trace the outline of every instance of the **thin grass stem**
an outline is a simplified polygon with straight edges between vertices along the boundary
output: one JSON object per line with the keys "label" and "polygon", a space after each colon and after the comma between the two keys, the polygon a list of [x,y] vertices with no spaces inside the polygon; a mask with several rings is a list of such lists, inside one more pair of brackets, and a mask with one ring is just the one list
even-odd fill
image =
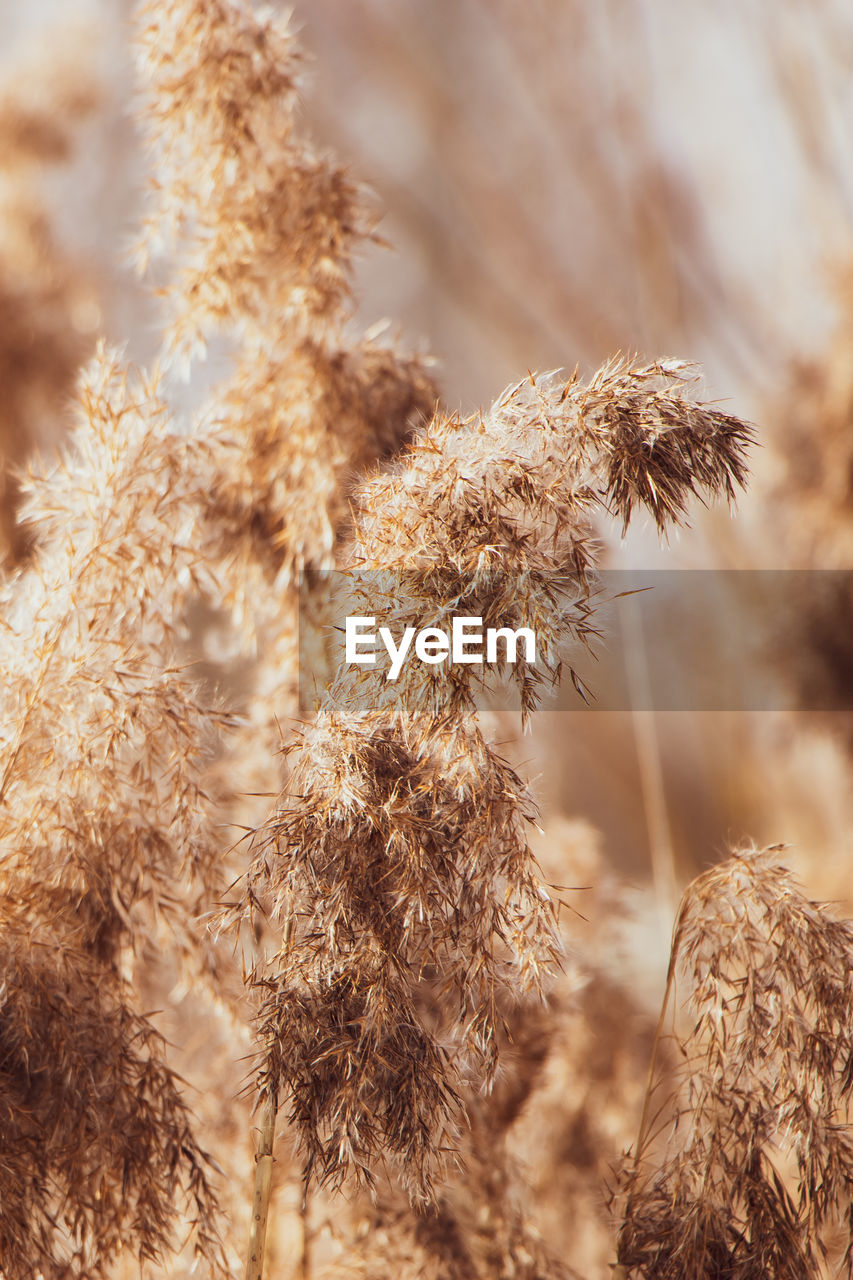
{"label": "thin grass stem", "polygon": [[272,1180],[273,1164],[273,1151],[278,1107],[276,1095],[269,1093],[263,1107],[258,1148],[255,1159],[255,1181],[245,1276],[247,1280],[262,1280],[266,1237]]}

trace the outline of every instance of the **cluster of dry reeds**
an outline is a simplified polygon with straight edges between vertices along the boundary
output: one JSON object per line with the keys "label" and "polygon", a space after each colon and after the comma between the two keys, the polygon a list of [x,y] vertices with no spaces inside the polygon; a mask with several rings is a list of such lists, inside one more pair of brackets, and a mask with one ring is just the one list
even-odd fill
{"label": "cluster of dry reeds", "polygon": [[[617,1191],[613,1252],[622,1277],[816,1277],[853,1187],[846,1109],[853,1075],[851,929],[806,899],[772,852],[737,855],[690,885],[677,920],[663,1012],[654,1044],[629,988],[597,959],[569,960],[552,868],[583,860],[584,835],[563,864],[536,844],[537,800],[476,709],[484,681],[472,668],[412,666],[388,692],[368,672],[338,672],[314,707],[299,706],[296,616],[322,570],[340,569],[366,603],[396,628],[446,622],[461,609],[491,625],[535,629],[542,661],[513,667],[523,727],[571,661],[571,647],[595,636],[601,523],[647,512],[662,535],[685,524],[692,504],[733,498],[744,485],[751,427],[695,395],[695,369],[681,360],[612,360],[590,377],[531,374],[467,418],[441,407],[428,359],[353,333],[353,256],[376,235],[367,195],[296,128],[300,54],[289,25],[241,0],[149,0],[137,15],[144,127],[154,179],[138,259],[163,285],[163,338],[155,368],[140,370],[103,342],[78,379],[74,423],[59,457],[30,465],[9,543],[0,632],[0,866],[0,1272],[6,1280],[107,1277],[131,1259],[169,1275],[234,1275],[244,1250],[247,1278],[309,1270],[316,1237],[328,1236],[327,1275],[541,1278],[574,1274],[531,1202],[534,1167],[522,1135],[534,1132],[559,1186],[593,1216],[605,1149],[627,1137],[632,1110],[610,1117],[604,1082],[634,1095],[641,1131]],[[186,1000],[184,1044],[227,1042],[200,1067],[191,1097],[152,1007]],[[66,132],[16,106],[10,155],[64,153]],[[44,388],[63,389],[80,352],[64,330],[46,352]],[[41,332],[53,296],[31,272],[18,287]],[[693,1025],[662,1035],[681,974]],[[297,1191],[300,1242],[283,1227],[282,1186]],[[37,412],[9,399],[12,440]],[[605,1063],[589,1030],[610,1017]],[[653,1064],[643,1107],[638,1066],[647,1049]],[[20,374],[21,363],[3,325],[0,352]]]}
{"label": "cluster of dry reeds", "polygon": [[[670,999],[684,980],[688,1023],[675,1029],[679,1082],[674,1100],[661,1099],[654,1059],[633,1164],[624,1177],[624,1219],[619,1238],[620,1274],[662,1277],[818,1277],[826,1260],[852,1268],[853,1148],[847,1122],[853,1075],[853,1042],[850,1031],[853,988],[853,928],[805,897],[774,849],[743,851],[697,878],[686,891],[676,925],[659,1033],[663,1032]],[[673,1133],[662,1153],[656,1119],[673,1108]],[[839,1224],[847,1247],[837,1245]]]}

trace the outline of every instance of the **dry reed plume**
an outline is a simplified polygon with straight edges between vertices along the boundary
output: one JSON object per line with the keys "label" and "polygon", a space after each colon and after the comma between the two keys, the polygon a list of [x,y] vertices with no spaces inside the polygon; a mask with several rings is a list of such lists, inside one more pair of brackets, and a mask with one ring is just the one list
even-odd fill
{"label": "dry reed plume", "polygon": [[[205,1158],[192,1137],[178,1082],[166,1064],[153,1028],[134,1008],[133,955],[153,932],[172,929],[180,950],[194,945],[186,913],[194,893],[211,889],[215,842],[201,777],[212,734],[230,718],[199,705],[187,675],[167,660],[182,597],[208,579],[203,553],[191,540],[203,494],[205,444],[174,434],[168,412],[151,383],[131,379],[112,354],[102,350],[81,382],[78,425],[59,463],[29,477],[23,517],[35,535],[30,565],[3,585],[0,781],[8,1025],[4,1034],[16,1129],[7,1129],[9,1151],[32,1150],[40,1129],[29,1113],[42,1114],[44,1147],[25,1197],[20,1194],[17,1162],[3,1162],[2,1197],[17,1206],[2,1264],[8,1277],[28,1275],[35,1247],[44,1274],[97,1275],[123,1248],[154,1256],[171,1242],[176,1188],[183,1183],[192,1197],[199,1252],[215,1258],[215,1199],[204,1175]],[[27,1013],[20,1000],[28,987],[39,994]],[[67,1020],[76,1004],[81,1020]]]}
{"label": "dry reed plume", "polygon": [[676,923],[661,1025],[682,979],[690,1027],[674,1031],[682,1086],[672,1103],[672,1137],[662,1149],[657,1124],[667,1102],[656,1095],[655,1061],[633,1164],[622,1181],[627,1208],[619,1239],[620,1276],[679,1277],[799,1280],[824,1274],[832,1231],[841,1222],[848,1243],[842,1265],[848,1276],[853,1268],[851,1192],[853,1188],[853,1148],[847,1123],[853,1064],[851,997],[853,973],[853,927],[806,898],[788,870],[778,862],[779,846],[760,851],[746,850],[700,876],[686,891]]}
{"label": "dry reed plume", "polygon": [[240,446],[211,492],[212,514],[221,532],[223,591],[251,654],[259,654],[247,733],[238,739],[234,757],[250,763],[246,790],[278,790],[280,773],[270,765],[280,738],[276,714],[294,700],[296,581],[302,570],[334,565],[336,545],[348,521],[350,492],[357,470],[389,454],[432,411],[437,395],[423,359],[383,346],[369,336],[354,341],[345,328],[352,305],[350,277],[354,255],[372,233],[363,195],[339,164],[317,152],[296,130],[296,81],[302,60],[289,27],[245,6],[213,0],[172,0],[140,9],[140,60],[148,86],[142,114],[154,163],[153,203],[140,253],[142,264],[170,252],[179,269],[164,290],[167,320],[163,355],[187,371],[213,335],[228,342],[231,369],[199,409],[199,419],[230,425]]}
{"label": "dry reed plume", "polygon": [[[490,1085],[497,1065],[500,991],[537,989],[556,961],[552,903],[537,875],[526,832],[536,808],[525,786],[489,744],[474,721],[471,668],[451,669],[448,679],[431,679],[423,670],[395,685],[392,704],[362,690],[363,678],[343,673],[297,746],[290,787],[277,811],[256,837],[256,852],[239,912],[251,918],[255,904],[267,905],[286,930],[280,952],[253,977],[261,992],[260,1035],[267,1050],[259,1086],[269,1099],[287,1101],[306,1148],[309,1170],[334,1183],[350,1172],[371,1180],[376,1164],[398,1159],[413,1194],[431,1201],[434,1165],[441,1165],[458,1118],[461,1075],[475,1068]],[[588,630],[594,557],[589,515],[596,505],[628,523],[636,505],[648,507],[663,530],[683,517],[689,495],[722,492],[731,497],[742,479],[749,428],[729,415],[693,404],[684,396],[683,365],[646,366],[613,365],[585,386],[576,379],[530,379],[503,395],[488,414],[464,421],[439,415],[390,470],[367,483],[358,494],[350,564],[369,576],[370,608],[400,627],[425,616],[439,620],[463,606],[484,620],[535,627],[547,667],[557,676],[559,637]],[[516,670],[525,716],[536,706],[536,684],[521,662]]]}

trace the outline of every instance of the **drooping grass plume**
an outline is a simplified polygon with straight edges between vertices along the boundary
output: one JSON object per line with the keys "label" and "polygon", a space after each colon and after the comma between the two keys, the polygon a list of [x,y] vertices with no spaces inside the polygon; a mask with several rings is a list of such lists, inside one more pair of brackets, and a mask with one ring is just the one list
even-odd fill
{"label": "drooping grass plume", "polygon": [[236,542],[248,539],[269,580],[287,583],[301,568],[332,565],[336,538],[346,523],[348,490],[357,471],[397,448],[419,418],[431,414],[436,395],[422,359],[401,356],[369,339],[354,343],[343,331],[352,303],[352,254],[370,236],[361,195],[338,163],[320,156],[296,128],[298,48],[287,24],[231,0],[168,0],[140,8],[138,42],[145,84],[142,117],[154,164],[154,211],[146,231],[144,259],[172,250],[181,269],[168,294],[173,322],[164,350],[203,348],[202,335],[223,335],[234,346],[233,370],[212,391],[207,411],[232,423],[244,449],[219,497],[220,512]]}
{"label": "drooping grass plume", "polygon": [[[581,639],[592,629],[591,576],[595,569],[596,542],[590,520],[597,512],[614,516],[626,528],[636,508],[648,509],[661,532],[685,520],[689,499],[722,495],[731,500],[744,481],[751,429],[737,418],[691,400],[687,395],[696,370],[679,360],[646,365],[615,360],[583,385],[577,376],[528,378],[506,391],[486,414],[464,419],[439,413],[398,462],[360,491],[351,566],[372,575],[368,587],[374,609],[398,627],[451,614],[460,602],[486,626],[531,627],[536,633],[541,669],[554,675],[560,662],[559,648],[571,634]],[[472,669],[452,673],[441,698],[471,708]],[[515,669],[525,715],[537,704],[537,674],[520,661]],[[412,668],[414,680],[443,678],[446,667]],[[419,706],[422,693],[401,682],[397,696]]]}
{"label": "drooping grass plume", "polygon": [[36,1255],[46,1276],[101,1277],[122,1248],[144,1259],[178,1243],[179,1187],[186,1187],[197,1250],[211,1274],[220,1272],[216,1206],[179,1086],[149,1021],[137,1011],[130,976],[155,937],[178,958],[201,945],[192,923],[199,894],[214,892],[219,876],[215,805],[203,786],[206,760],[231,717],[198,701],[192,675],[174,663],[174,644],[187,598],[213,586],[204,531],[205,502],[228,445],[216,437],[187,437],[177,432],[154,382],[127,370],[116,355],[102,348],[80,382],[77,426],[59,460],[30,473],[23,514],[32,532],[31,562],[3,585],[0,636],[0,871],[4,897],[0,942],[5,949],[0,1104],[6,1112],[0,1194],[7,1234],[0,1234],[0,1269],[11,1277],[29,1275]]}
{"label": "drooping grass plume", "polygon": [[197,1143],[181,1083],[165,1063],[163,1049],[150,1023],[130,1008],[127,989],[110,981],[101,963],[61,933],[22,924],[5,902],[0,930],[0,1123],[2,1127],[2,1158],[0,1162],[0,1266],[6,1280],[30,1280],[35,1275],[82,1280],[104,1277],[112,1263],[130,1250],[141,1262],[160,1259],[175,1246],[175,1218],[182,1209],[192,1229],[194,1252],[210,1273],[222,1274],[216,1223],[217,1203],[209,1179],[208,1157]]}
{"label": "drooping grass plume", "polygon": [[[392,1157],[415,1195],[431,1200],[433,1174],[453,1136],[460,1079],[472,1070],[490,1083],[495,1073],[499,999],[505,990],[537,989],[557,958],[552,902],[539,879],[525,831],[536,810],[523,783],[487,742],[472,717],[474,680],[466,667],[440,684],[421,673],[401,681],[392,704],[365,690],[363,677],[343,671],[296,748],[291,788],[255,840],[255,856],[235,918],[251,917],[258,902],[286,926],[286,941],[271,962],[254,973],[260,996],[261,1092],[286,1104],[317,1176],[337,1183],[348,1173],[370,1180],[375,1166]],[[559,643],[568,621],[582,635],[590,613],[594,550],[589,518],[597,506],[628,522],[636,505],[648,506],[661,528],[679,519],[695,491],[731,495],[743,479],[750,428],[729,415],[693,404],[684,395],[681,364],[607,368],[585,388],[576,378],[528,380],[503,395],[488,414],[463,421],[438,415],[389,470],[367,483],[358,496],[351,565],[374,572],[372,609],[401,623],[464,608],[511,626],[535,625],[547,663],[556,675]],[[535,705],[536,689],[521,671],[524,713]]]}
{"label": "drooping grass plume", "polygon": [[297,127],[298,82],[303,60],[288,23],[234,0],[169,0],[139,8],[138,43],[143,80],[142,119],[154,166],[153,203],[140,256],[143,265],[171,251],[179,267],[168,284],[164,355],[186,364],[214,337],[226,340],[234,364],[213,389],[200,416],[230,425],[242,448],[222,477],[214,499],[225,551],[223,588],[249,652],[259,655],[246,735],[235,739],[235,755],[253,763],[245,789],[262,791],[281,785],[275,762],[282,710],[295,708],[297,580],[303,570],[332,566],[348,525],[352,485],[360,470],[391,453],[433,410],[437,394],[425,360],[367,338],[355,341],[344,328],[353,307],[351,272],[354,255],[373,234],[365,196],[338,162],[318,152]]}
{"label": "drooping grass plume", "polygon": [[[522,1277],[526,1280],[578,1280],[578,1275],[539,1228],[537,1191],[528,1184],[532,1170],[518,1158],[518,1143],[529,1120],[528,1109],[536,1105],[552,1060],[562,1050],[561,1037],[569,1027],[578,1032],[577,1020],[561,1026],[566,1011],[554,1000],[514,1002],[509,998],[501,1008],[507,1027],[500,1074],[490,1095],[472,1088],[465,1092],[466,1126],[460,1137],[461,1163],[438,1188],[435,1205],[414,1208],[394,1185],[380,1182],[376,1196],[361,1198],[355,1209],[356,1235],[328,1280],[398,1275],[402,1280],[429,1277],[439,1280],[489,1280],[493,1277]],[[575,1066],[579,1088],[589,1087],[591,1079],[579,1054]],[[564,1120],[548,1107],[553,1137],[565,1137],[553,1129]],[[565,1190],[563,1167],[549,1170]],[[581,1235],[586,1224],[574,1219],[575,1234]],[[576,1208],[574,1196],[564,1209]]]}
{"label": "drooping grass plume", "polygon": [[173,309],[170,345],[188,357],[211,333],[235,325],[267,335],[269,323],[326,341],[328,316],[337,312],[349,292],[348,274],[354,245],[370,231],[359,191],[337,163],[317,154],[293,132],[299,55],[288,25],[232,0],[157,0],[140,8],[140,44],[146,77],[153,88],[144,113],[158,168],[157,202],[148,224],[147,245],[176,244],[182,257],[178,278],[170,293]]}
{"label": "drooping grass plume", "polygon": [[[662,1149],[655,1119],[666,1102],[653,1096],[654,1068],[633,1164],[623,1176],[624,1214],[618,1249],[620,1276],[678,1277],[804,1280],[822,1275],[832,1229],[842,1223],[850,1240],[853,1226],[853,1147],[847,1122],[853,1073],[853,926],[807,898],[779,858],[781,845],[759,851],[746,849],[697,878],[686,890],[675,927],[664,1012],[677,990],[687,1001],[687,1026],[674,1032],[681,1063],[679,1092],[672,1102],[672,1132]],[[845,1275],[853,1271],[853,1245],[842,1259]]]}
{"label": "drooping grass plume", "polygon": [[35,537],[34,563],[5,586],[0,643],[2,717],[0,771],[3,808],[0,819],[7,886],[25,902],[32,888],[34,912],[42,911],[48,893],[83,947],[110,948],[125,938],[135,909],[167,916],[187,877],[208,877],[214,847],[202,779],[206,751],[228,717],[196,703],[192,677],[168,661],[184,599],[210,585],[209,561],[198,538],[211,475],[209,442],[177,434],[154,386],[127,373],[116,356],[104,350],[91,365],[81,386],[79,423],[61,460],[30,476],[23,515]]}

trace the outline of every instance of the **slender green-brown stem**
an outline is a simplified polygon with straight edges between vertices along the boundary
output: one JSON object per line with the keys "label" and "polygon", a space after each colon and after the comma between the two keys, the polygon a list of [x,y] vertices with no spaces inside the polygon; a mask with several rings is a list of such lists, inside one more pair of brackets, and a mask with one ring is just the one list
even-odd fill
{"label": "slender green-brown stem", "polygon": [[274,1094],[269,1093],[264,1103],[261,1120],[259,1142],[255,1158],[256,1164],[252,1214],[247,1255],[246,1280],[262,1280],[265,1245],[273,1167],[273,1151],[277,1112],[277,1100]]}
{"label": "slender green-brown stem", "polygon": [[[278,1108],[278,1098],[276,1090],[271,1081],[262,1107],[258,1146],[255,1158],[255,1178],[245,1280],[262,1280],[266,1237],[272,1180],[274,1143]],[[290,914],[285,922],[281,950],[286,951],[292,942],[294,917]]]}
{"label": "slender green-brown stem", "polygon": [[638,1169],[648,1135],[648,1131],[652,1096],[654,1092],[658,1055],[668,1008],[675,979],[678,949],[681,938],[681,928],[684,910],[684,899],[676,921],[674,931],[664,996],[655,1032],[641,1118],[634,1159],[634,1172]]}

